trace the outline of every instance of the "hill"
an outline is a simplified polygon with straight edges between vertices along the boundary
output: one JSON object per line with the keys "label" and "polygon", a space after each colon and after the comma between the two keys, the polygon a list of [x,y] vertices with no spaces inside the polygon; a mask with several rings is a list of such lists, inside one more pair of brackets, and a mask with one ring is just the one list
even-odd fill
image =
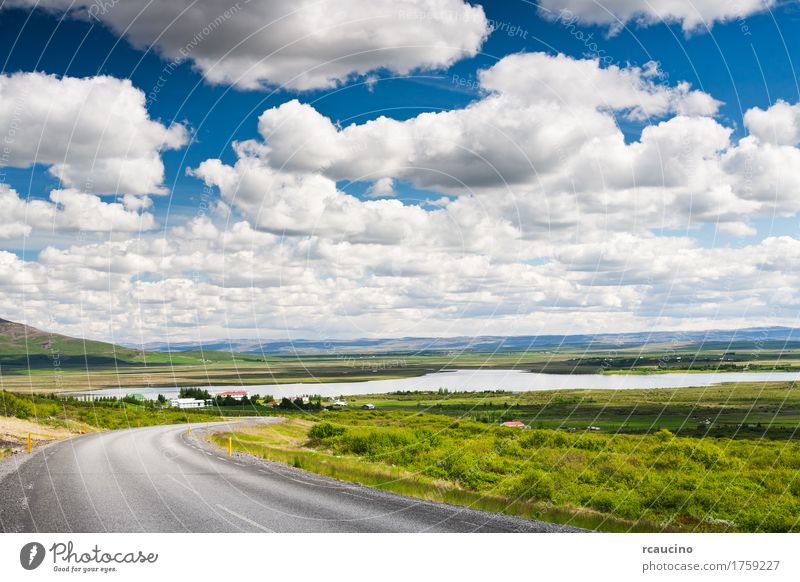
{"label": "hill", "polygon": [[143,351],[119,346],[109,343],[80,339],[41,330],[33,327],[0,318],[0,363],[4,366],[37,366],[46,361],[52,365],[68,366],[92,364],[114,364],[141,363],[143,359]]}
{"label": "hill", "polygon": [[182,365],[234,364],[238,362],[259,362],[263,359],[259,356],[206,349],[186,350],[179,353],[161,350],[155,351],[103,342],[76,338],[42,330],[34,327],[0,318],[0,365],[5,371],[62,368],[96,368],[125,366]]}

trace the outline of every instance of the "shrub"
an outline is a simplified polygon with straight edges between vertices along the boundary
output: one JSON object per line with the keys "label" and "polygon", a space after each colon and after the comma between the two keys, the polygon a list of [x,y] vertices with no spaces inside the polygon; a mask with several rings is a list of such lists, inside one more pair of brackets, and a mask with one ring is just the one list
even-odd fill
{"label": "shrub", "polygon": [[4,391],[0,393],[0,411],[7,416],[14,416],[21,419],[26,419],[35,416],[36,408],[30,400],[17,397],[10,393]]}
{"label": "shrub", "polygon": [[320,440],[341,435],[345,432],[345,428],[334,425],[328,422],[323,422],[313,426],[309,432],[309,437],[314,440]]}

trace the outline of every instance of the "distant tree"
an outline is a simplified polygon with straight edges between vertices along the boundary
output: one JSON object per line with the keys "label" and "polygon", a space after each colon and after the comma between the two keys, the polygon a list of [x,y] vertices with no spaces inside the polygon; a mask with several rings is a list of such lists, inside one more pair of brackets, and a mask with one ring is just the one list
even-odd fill
{"label": "distant tree", "polygon": [[158,394],[157,398],[157,402],[162,405],[166,403],[167,401],[166,397],[162,394]]}
{"label": "distant tree", "polygon": [[203,389],[199,388],[193,388],[190,387],[186,388],[181,388],[179,392],[179,398],[193,398],[201,400],[206,400],[212,398],[208,390]]}

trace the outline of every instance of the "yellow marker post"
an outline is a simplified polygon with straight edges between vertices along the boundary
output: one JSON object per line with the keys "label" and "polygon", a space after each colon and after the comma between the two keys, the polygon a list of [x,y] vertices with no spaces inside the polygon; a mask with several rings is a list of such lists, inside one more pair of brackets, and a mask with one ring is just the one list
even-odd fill
{"label": "yellow marker post", "polygon": [[228,446],[228,456],[232,456],[232,437],[229,437]]}
{"label": "yellow marker post", "polygon": [[32,434],[28,433],[27,443],[27,447],[28,453],[29,455],[32,451],[32,444],[31,435]]}
{"label": "yellow marker post", "polygon": [[187,434],[190,434],[191,433],[191,429],[190,425],[187,425]]}

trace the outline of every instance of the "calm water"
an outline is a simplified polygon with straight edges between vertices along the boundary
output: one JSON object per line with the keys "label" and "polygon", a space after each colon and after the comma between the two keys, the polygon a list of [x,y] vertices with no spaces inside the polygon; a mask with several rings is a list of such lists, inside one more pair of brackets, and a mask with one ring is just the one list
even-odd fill
{"label": "calm water", "polygon": [[[216,386],[207,388],[212,394],[234,389],[248,389],[251,393],[271,394],[276,398],[309,394],[331,396],[384,393],[403,390],[436,390],[440,388],[463,391],[497,390],[524,391],[580,389],[622,389],[696,387],[709,386],[727,382],[756,382],[800,380],[800,373],[777,372],[729,373],[677,373],[646,375],[561,375],[532,373],[515,370],[458,370],[447,372],[439,372],[418,377],[395,380],[379,380],[363,382],[341,382],[337,383],[253,385],[242,388],[237,386]],[[119,388],[92,391],[93,395],[123,396],[133,392],[144,394],[148,398],[155,398],[160,393],[167,397],[177,396],[179,390],[170,388]]]}

